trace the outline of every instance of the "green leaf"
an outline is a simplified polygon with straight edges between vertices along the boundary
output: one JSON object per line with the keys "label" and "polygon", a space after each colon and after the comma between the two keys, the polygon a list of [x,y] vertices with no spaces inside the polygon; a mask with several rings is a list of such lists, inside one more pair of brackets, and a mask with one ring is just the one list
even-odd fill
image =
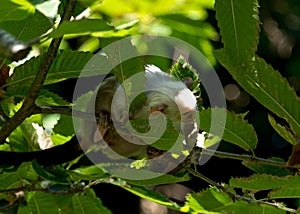
{"label": "green leaf", "polygon": [[60,5],[60,1],[58,0],[53,0],[41,1],[31,0],[31,3],[35,5],[36,9],[37,9],[42,12],[45,16],[51,18],[49,19],[54,19],[57,14],[58,16],[58,6]]}
{"label": "green leaf", "polygon": [[43,119],[41,114],[33,114],[35,115],[31,115],[31,116],[27,118],[27,120],[33,123],[35,123],[41,126],[43,125]]}
{"label": "green leaf", "polygon": [[142,93],[138,95],[137,95],[130,104],[129,111],[131,113],[129,114],[134,116],[145,104],[147,99],[147,97],[146,93]]}
{"label": "green leaf", "polygon": [[144,198],[162,205],[177,210],[181,209],[180,208],[180,206],[173,202],[169,200],[163,196],[157,193],[143,187],[135,186],[131,186],[121,185],[121,187],[130,192],[142,198]]}
{"label": "green leaf", "polygon": [[[122,44],[119,48],[119,50],[115,50],[114,52],[113,54],[115,54],[119,52],[115,52],[116,51],[120,51],[121,55],[118,59],[113,59],[112,56],[113,58],[112,54],[108,60],[116,60],[116,61],[111,63],[117,63],[116,66],[113,71],[114,75],[116,75],[121,83],[122,83],[126,80],[127,80],[126,84],[132,84],[131,86],[132,88],[130,92],[135,93],[135,87],[137,84],[132,83],[132,81],[127,79],[129,78],[129,77],[142,71],[144,71],[143,62],[141,57],[137,57],[126,60],[124,60],[124,57],[127,57],[125,53],[128,53],[128,55],[133,55],[137,54],[136,51],[135,47],[132,46],[127,44]],[[139,91],[141,90],[136,90]],[[131,95],[134,96],[133,94]]]}
{"label": "green leaf", "polygon": [[45,129],[47,133],[51,133],[54,127],[58,122],[60,120],[61,116],[60,114],[44,114],[46,115],[42,115],[42,125]]}
{"label": "green leaf", "polygon": [[51,29],[52,25],[49,19],[36,9],[35,13],[29,16],[25,19],[23,19],[19,21],[15,20],[16,21],[9,21],[1,22],[0,24],[0,28],[2,28],[16,37],[16,39],[23,41],[29,41],[33,39],[35,39],[45,33],[50,29]]}
{"label": "green leaf", "polygon": [[42,62],[43,56],[38,56],[40,57],[34,57],[14,69],[14,73],[8,78],[6,84],[2,87],[7,87],[7,91],[6,96],[24,97],[22,95],[27,94],[29,87],[40,67]]}
{"label": "green leaf", "polygon": [[72,197],[72,202],[74,210],[73,210],[75,214],[83,214],[96,213],[111,214],[111,211],[104,207],[100,199],[96,197],[96,196],[92,189],[89,189],[89,190],[84,193],[86,194],[82,194],[76,195],[75,193]]}
{"label": "green leaf", "polygon": [[[148,168],[136,169],[131,166],[131,164],[125,163],[110,163],[112,162],[107,163],[103,162],[105,163],[97,164],[97,166],[109,173],[115,175],[126,175],[127,178],[134,178],[134,180],[129,180],[129,183],[135,184],[135,181],[138,186],[149,183],[149,185],[156,182],[161,183],[167,182],[166,178],[168,178],[168,176],[159,178],[163,175],[161,173],[152,171],[152,164],[151,166],[147,165]],[[182,177],[183,180],[188,179],[187,175]],[[174,180],[178,179],[177,178],[173,178],[172,180],[170,177],[170,181]],[[158,167],[164,167],[164,165],[160,166]],[[147,180],[146,179],[146,178],[152,178]],[[112,182],[114,185],[113,180],[109,182]],[[168,164],[168,162],[166,163],[162,163],[164,164]],[[157,181],[154,179],[158,179]],[[151,168],[148,170],[146,169]]]}
{"label": "green leaf", "polygon": [[272,199],[285,198],[291,199],[292,198],[300,198],[300,190],[299,186],[295,187],[282,188],[271,191],[268,195],[268,198]]}
{"label": "green leaf", "polygon": [[110,176],[105,172],[105,171],[101,169],[97,166],[96,165],[92,165],[92,166],[78,168],[74,170],[69,172],[70,176],[74,179],[91,180],[99,179],[102,178]]}
{"label": "green leaf", "polygon": [[12,20],[21,20],[26,18],[29,14],[34,12],[35,8],[26,1],[24,0],[17,1],[7,0],[3,0],[1,1],[0,14],[0,22]]}
{"label": "green leaf", "polygon": [[[227,111],[226,125],[222,124],[218,121],[211,121],[212,112],[210,111],[214,110],[214,114],[224,114],[225,109],[216,108],[210,109],[203,110],[199,112],[200,124],[200,128],[205,131],[211,134],[218,134],[218,132],[214,133],[214,130],[218,131],[225,127],[223,136],[219,136],[224,140],[228,142],[232,143],[242,148],[247,151],[253,151],[256,147],[258,140],[254,128],[248,122],[244,120],[242,115],[235,114]],[[210,125],[217,126],[212,129]]]}
{"label": "green leaf", "polygon": [[70,205],[70,200],[71,200],[70,196],[64,195],[55,195],[47,193],[41,192],[33,191],[31,192],[26,192],[27,205],[31,212],[29,213],[44,214],[42,213],[56,214],[63,210],[67,207],[71,208]]}
{"label": "green leaf", "polygon": [[182,182],[190,180],[190,178],[187,174],[179,176],[176,176],[168,174],[164,174],[164,175],[158,177],[152,178],[154,179],[140,180],[127,180],[126,179],[127,183],[133,184],[139,186],[148,186],[157,185],[173,183]]}
{"label": "green leaf", "polygon": [[[126,80],[131,76],[140,72],[144,70],[144,56],[136,57],[140,55],[137,50],[135,46],[128,40],[121,40],[120,42],[115,38],[101,38],[100,42],[104,52],[107,56],[106,62],[110,64],[111,67],[113,67],[112,72],[118,79],[122,84]],[[139,84],[133,84],[133,87],[136,86]],[[144,81],[146,80],[139,79],[139,81]],[[132,89],[132,92],[135,92],[135,89]],[[128,81],[130,84],[131,82],[129,79]],[[139,91],[141,90],[136,90]]]}
{"label": "green leaf", "polygon": [[229,184],[230,182],[230,186],[240,188],[251,190],[255,190],[259,191],[262,190],[266,190],[280,188],[296,187],[300,186],[300,177],[298,176],[290,176],[290,175],[283,177],[276,176],[264,174],[255,174],[251,176],[246,178],[231,178]]}
{"label": "green leaf", "polygon": [[168,150],[172,147],[173,147],[177,139],[178,139],[182,138],[182,142],[184,140],[177,130],[174,127],[171,121],[167,121],[166,127],[164,129],[164,125],[157,120],[158,121],[154,120],[151,122],[153,122],[152,127],[153,128],[150,132],[150,125],[148,120],[140,119],[136,119],[130,121],[133,128],[136,132],[137,137],[146,141],[144,142],[148,142],[151,143],[151,146],[161,150]]}
{"label": "green leaf", "polygon": [[[56,58],[52,64],[46,79],[45,81],[45,85],[54,83],[62,81],[71,78],[78,78],[82,71],[93,55],[88,52],[83,52],[66,50],[58,54]],[[33,58],[21,65],[15,68],[13,75],[8,78],[7,83],[3,87],[8,87],[7,91],[6,96],[22,96],[27,93],[31,83],[34,79],[36,74],[37,73],[44,58],[44,55]],[[107,70],[101,68],[97,68],[99,69],[88,67],[85,76],[89,76],[98,75],[104,72],[107,72]],[[101,61],[102,57],[98,55],[98,59]]]}
{"label": "green leaf", "polygon": [[64,136],[73,136],[75,132],[74,128],[72,124],[72,116],[68,115],[62,115],[60,120],[59,121],[55,126],[53,130],[55,133],[60,134]]}
{"label": "green leaf", "polygon": [[200,80],[196,71],[186,60],[183,56],[180,56],[176,63],[173,66],[170,71],[171,76],[173,76],[180,80],[185,81],[186,78],[191,78],[192,81],[190,87],[187,87],[196,95],[194,96],[199,96],[201,95],[200,84]]}
{"label": "green leaf", "polygon": [[89,103],[91,98],[93,94],[93,91],[90,91],[76,98],[74,102],[73,103],[73,108],[74,110],[83,111],[83,112],[86,111],[86,103]]}
{"label": "green leaf", "polygon": [[112,27],[108,25],[106,21],[101,19],[82,19],[80,20],[76,20],[68,22],[65,22],[58,26],[58,28],[48,35],[49,37],[54,38],[60,37],[69,34],[84,35],[90,34],[90,33],[94,32],[105,31],[113,29]]}
{"label": "green leaf", "polygon": [[284,139],[288,142],[292,144],[292,145],[296,145],[297,144],[296,137],[285,127],[284,127],[278,123],[276,123],[276,121],[269,113],[268,118],[268,119],[270,123],[277,133]]}
{"label": "green leaf", "polygon": [[32,163],[30,162],[26,162],[22,163],[19,167],[18,166],[17,173],[21,179],[32,180],[30,181],[38,180],[38,178],[39,178],[37,174],[33,168]]}
{"label": "green leaf", "polygon": [[57,133],[53,133],[52,131],[50,138],[51,136],[51,139],[54,146],[55,144],[55,146],[63,144],[71,140],[73,136],[74,135],[70,136],[65,136]]}
{"label": "green leaf", "polygon": [[[85,70],[85,76],[90,76],[102,74],[104,72],[109,72],[104,68],[100,68],[96,66],[96,68],[90,68],[95,65],[96,64],[90,65],[91,67],[85,67],[89,61],[93,56],[93,54],[89,52],[85,52],[65,50],[59,54],[58,55],[52,64],[50,69],[45,84],[50,84],[62,81],[71,78],[78,78],[84,68],[89,70]],[[103,56],[97,56],[98,64],[100,60],[105,60],[107,59]],[[103,64],[105,63],[101,63],[101,65]]]}
{"label": "green leaf", "polygon": [[[230,197],[214,188],[211,188],[204,191],[196,193],[192,193],[187,196],[187,202],[186,202],[190,208],[191,209],[199,213],[217,213],[216,210],[219,207],[223,207],[224,205],[232,203],[232,199]],[[215,212],[208,212],[210,211],[214,211],[215,209]]]}
{"label": "green leaf", "polygon": [[[56,168],[51,171],[51,169],[49,168],[45,168],[39,165],[37,161],[33,161],[32,164],[33,168],[38,175],[43,178],[47,180],[52,181],[56,183],[64,184],[68,184],[67,177],[68,179],[68,175],[66,171],[67,170],[61,169]],[[53,158],[55,158],[54,156]],[[61,175],[63,176],[60,176]]]}
{"label": "green leaf", "polygon": [[22,186],[23,182],[22,181],[18,176],[18,173],[14,172],[5,172],[1,174],[0,175],[0,189],[3,190],[7,189],[14,188]]}
{"label": "green leaf", "polygon": [[[287,169],[281,168],[283,167],[272,166],[268,164],[258,163],[251,161],[244,161],[241,163],[253,171],[260,174],[267,174],[281,176],[291,175],[291,171]],[[281,161],[283,164],[285,161],[283,159],[274,157],[275,158],[271,158],[268,160]]]}
{"label": "green leaf", "polygon": [[205,190],[201,192],[189,194],[187,197],[187,202],[183,209],[189,209],[189,213],[205,213],[209,214],[222,213],[242,213],[246,214],[259,213],[273,213],[284,214],[285,211],[276,208],[272,206],[262,205],[258,205],[254,203],[248,203],[244,201],[234,201],[225,193],[219,190],[215,186]]}
{"label": "green leaf", "polygon": [[267,108],[272,111],[280,117],[285,119],[290,125],[292,130],[296,133],[300,133],[300,100],[297,96],[294,89],[290,86],[287,80],[281,76],[279,72],[275,70],[262,59],[258,57],[253,58],[252,60],[242,65],[235,66],[230,58],[230,56],[225,53],[223,49],[215,52],[216,57],[221,63],[232,75],[235,80],[251,95],[258,101]]}
{"label": "green leaf", "polygon": [[237,64],[249,59],[253,56],[256,51],[259,35],[258,5],[257,0],[246,0],[242,1],[230,0],[217,0],[215,4],[216,13],[216,17],[218,21],[218,25],[220,29],[220,32],[225,51],[232,60]]}
{"label": "green leaf", "polygon": [[38,136],[36,130],[33,126],[31,122],[25,120],[20,126],[15,129],[9,137],[10,147],[11,147],[11,151],[23,152],[27,152],[36,151],[40,150],[38,139]]}
{"label": "green leaf", "polygon": [[58,95],[45,89],[42,89],[40,92],[38,97],[36,101],[36,105],[41,106],[70,106],[70,104],[61,97]]}

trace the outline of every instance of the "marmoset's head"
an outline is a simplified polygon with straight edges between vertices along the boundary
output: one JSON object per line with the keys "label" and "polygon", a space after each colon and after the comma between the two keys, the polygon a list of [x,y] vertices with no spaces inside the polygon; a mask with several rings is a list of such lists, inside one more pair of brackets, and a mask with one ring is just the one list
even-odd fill
{"label": "marmoset's head", "polygon": [[145,106],[137,113],[136,118],[147,117],[152,113],[159,112],[163,113],[167,119],[171,120],[178,129],[181,122],[185,123],[190,122],[193,118],[196,109],[197,103],[196,99],[192,92],[188,89],[186,85],[181,81],[172,79],[168,74],[163,72],[157,67],[153,65],[147,65],[145,71],[146,83],[146,87],[147,101]]}

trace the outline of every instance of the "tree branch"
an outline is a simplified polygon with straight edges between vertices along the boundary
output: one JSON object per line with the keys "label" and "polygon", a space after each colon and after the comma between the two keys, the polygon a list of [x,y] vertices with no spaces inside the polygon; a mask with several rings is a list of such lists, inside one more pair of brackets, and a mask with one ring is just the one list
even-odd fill
{"label": "tree branch", "polygon": [[[1,127],[0,138],[0,144],[3,144],[12,131],[24,121],[27,117],[31,115],[34,104],[43,85],[51,65],[55,58],[61,42],[63,37],[60,37],[52,40],[48,50],[44,58],[40,68],[37,73],[29,89],[28,94],[25,98],[22,106],[18,112]],[[61,23],[70,19],[72,15],[74,10],[75,0],[69,0],[64,11],[65,11],[62,18]]]}
{"label": "tree branch", "polygon": [[66,190],[60,190],[54,191],[48,188],[41,188],[30,185],[24,185],[16,188],[6,189],[0,190],[0,194],[16,193],[22,191],[32,191],[45,192],[50,194],[61,195],[65,195],[77,193],[85,191],[87,189],[85,186],[79,187],[71,187],[70,185],[70,188]]}

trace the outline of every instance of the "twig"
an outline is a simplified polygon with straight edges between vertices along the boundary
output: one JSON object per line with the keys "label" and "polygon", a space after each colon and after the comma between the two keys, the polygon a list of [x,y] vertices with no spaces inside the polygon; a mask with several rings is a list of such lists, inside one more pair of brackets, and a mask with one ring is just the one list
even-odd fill
{"label": "twig", "polygon": [[195,170],[191,169],[190,167],[186,167],[186,170],[190,173],[196,177],[197,177],[204,181],[213,186],[215,186],[220,189],[223,190],[224,188],[223,186],[214,181],[200,173]]}
{"label": "twig", "polygon": [[66,106],[35,106],[32,112],[32,114],[54,114],[58,113],[59,114],[72,115],[72,109],[70,107]]}
{"label": "twig", "polygon": [[253,199],[253,198],[242,196],[232,192],[220,184],[214,181],[195,170],[191,169],[190,167],[186,167],[187,171],[196,177],[201,179],[213,186],[214,186],[226,194],[230,197],[235,200],[240,200],[245,201],[249,203],[254,203],[267,205],[275,207],[282,210],[287,211],[291,213],[296,213],[298,212],[294,209],[286,207],[281,204],[277,203],[273,203],[266,201]]}
{"label": "twig", "polygon": [[221,158],[233,159],[237,160],[254,162],[256,163],[265,164],[282,168],[300,168],[299,166],[288,166],[286,162],[272,160],[268,159],[260,158],[249,155],[244,155],[231,153],[219,151],[216,151],[208,149],[202,149],[202,154],[210,155]]}
{"label": "twig", "polygon": [[82,192],[86,190],[85,186],[81,187],[70,187],[70,189],[64,190],[51,190],[51,185],[50,188],[40,188],[29,185],[25,185],[16,188],[0,190],[0,192],[1,194],[6,193],[4,194],[12,193],[16,193],[20,191],[33,191],[44,192],[56,195],[65,195],[77,193]]}
{"label": "twig", "polygon": [[[25,99],[23,104],[19,111],[9,120],[1,127],[0,138],[0,144],[4,144],[6,139],[14,129],[24,121],[27,117],[31,115],[35,101],[36,100],[45,80],[52,63],[56,57],[57,52],[59,47],[62,40],[62,37],[53,39],[45,56],[38,72],[29,89],[28,94]],[[61,23],[70,19],[72,15],[74,10],[75,0],[69,0],[67,4],[62,18]]]}

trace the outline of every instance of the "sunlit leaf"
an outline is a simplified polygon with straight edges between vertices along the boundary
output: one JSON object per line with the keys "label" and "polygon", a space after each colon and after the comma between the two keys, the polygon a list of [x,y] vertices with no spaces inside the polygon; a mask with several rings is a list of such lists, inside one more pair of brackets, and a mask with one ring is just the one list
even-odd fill
{"label": "sunlit leaf", "polygon": [[[226,125],[221,123],[217,121],[211,121],[211,115],[212,117],[211,109],[207,109],[199,112],[200,124],[200,128],[205,131],[211,134],[219,134],[217,133],[213,133],[213,130],[219,130],[224,129],[223,136],[219,136],[224,140],[228,142],[232,143],[242,148],[247,151],[255,149],[258,141],[254,128],[248,122],[244,120],[242,116],[227,111]],[[225,109],[214,108],[215,114],[222,114]],[[216,129],[211,129],[211,124],[217,126]]]}
{"label": "sunlit leaf", "polygon": [[[242,164],[257,173],[264,174],[274,175],[281,176],[291,175],[291,171],[278,166],[272,166],[268,164],[259,163],[252,161],[243,161]],[[271,158],[268,160],[272,160],[284,163],[284,160],[280,158],[277,158],[273,157],[275,158]]]}
{"label": "sunlit leaf", "polygon": [[[170,71],[170,74],[180,80],[184,82],[187,86],[195,95],[195,96],[199,96],[201,95],[200,84],[200,80],[197,72],[186,60],[183,56],[180,56],[177,61],[173,66]],[[190,81],[192,82],[187,82]]]}
{"label": "sunlit leaf", "polygon": [[285,119],[290,125],[292,130],[296,133],[300,133],[300,100],[297,96],[295,90],[291,87],[286,79],[281,76],[279,72],[275,70],[262,59],[258,57],[253,58],[251,61],[247,62],[243,65],[235,66],[235,64],[230,57],[230,56],[225,53],[223,49],[215,52],[215,54],[218,59],[222,64],[232,75],[235,80],[251,95],[258,101],[267,108],[272,111],[280,117]]}
{"label": "sunlit leaf", "polygon": [[77,194],[79,195],[74,194],[72,197],[72,202],[75,214],[92,213],[111,214],[111,211],[104,207],[100,199],[96,197],[95,193],[90,189],[84,194]]}
{"label": "sunlit leaf", "polygon": [[58,167],[54,167],[53,169],[40,166],[37,161],[33,161],[32,165],[33,167],[33,168],[38,175],[46,180],[52,181],[56,183],[63,184],[68,184],[67,178],[69,177],[65,169]]}
{"label": "sunlit leaf", "polygon": [[[54,83],[65,80],[71,78],[78,78],[81,73],[84,69],[89,69],[89,70],[85,72],[85,76],[89,76],[98,75],[106,71],[105,68],[100,68],[96,66],[94,69],[90,67],[85,67],[91,58],[92,58],[93,54],[89,52],[85,52],[65,50],[58,55],[52,64],[52,65],[49,71],[45,84],[49,84]],[[105,57],[98,56],[98,62],[104,58],[105,60]]]}
{"label": "sunlit leaf", "polygon": [[53,145],[57,146],[55,145],[60,145],[65,143],[71,140],[73,136],[74,135],[70,136],[65,136],[61,134],[52,132],[51,137],[50,135]]}
{"label": "sunlit leaf", "polygon": [[40,214],[45,213],[54,214],[59,213],[59,211],[66,209],[69,205],[69,209],[73,207],[70,206],[71,197],[70,197],[66,195],[61,195],[57,194],[55,195],[47,193],[41,192],[34,191],[30,192],[26,192],[27,205],[30,210],[31,213],[35,213]]}
{"label": "sunlit leaf", "polygon": [[237,0],[217,0],[215,5],[216,13],[216,17],[218,21],[218,25],[220,29],[220,32],[225,51],[232,60],[237,64],[242,62],[247,59],[250,59],[254,54],[256,50],[258,42],[259,34],[258,5],[257,1],[255,0],[235,1]]}
{"label": "sunlit leaf", "polygon": [[61,97],[58,95],[45,89],[42,89],[36,101],[36,105],[41,106],[70,106],[70,104]]}
{"label": "sunlit leaf", "polygon": [[74,128],[72,124],[72,116],[68,115],[62,115],[59,121],[55,126],[53,130],[54,132],[55,133],[60,134],[64,136],[73,136],[75,132]]}
{"label": "sunlit leaf", "polygon": [[157,185],[173,183],[180,182],[188,181],[190,178],[187,174],[179,176],[176,176],[168,174],[164,174],[164,175],[158,177],[152,178],[154,179],[140,180],[127,180],[127,182],[135,185],[142,186],[148,186]]}
{"label": "sunlit leaf", "polygon": [[276,123],[276,120],[270,115],[268,115],[268,117],[269,121],[272,126],[280,136],[288,142],[292,144],[292,145],[296,145],[297,143],[296,138],[289,130],[288,131],[286,127],[284,127],[278,123]]}
{"label": "sunlit leaf", "polygon": [[7,83],[4,87],[8,86],[6,96],[14,96],[18,97],[18,96],[22,97],[25,94],[27,94],[29,87],[37,72],[41,64],[41,58],[43,57],[39,56],[41,57],[35,57],[31,59],[23,64],[15,68],[13,75],[12,75],[8,78]]}
{"label": "sunlit leaf", "polygon": [[14,188],[18,187],[22,185],[22,180],[19,178],[17,173],[15,172],[5,172],[0,174],[0,189],[2,190],[7,189]]}
{"label": "sunlit leaf", "polygon": [[38,180],[38,178],[39,178],[37,174],[34,170],[31,162],[25,162],[23,163],[19,166],[17,170],[17,174],[19,175],[19,178],[23,179],[32,180],[30,181]]}
{"label": "sunlit leaf", "polygon": [[285,211],[276,208],[272,206],[263,205],[259,205],[254,203],[248,203],[244,201],[234,201],[225,193],[219,190],[215,186],[200,192],[189,194],[187,197],[187,201],[185,207],[189,209],[190,213],[205,213],[209,214],[222,213],[228,213],[232,212],[237,213],[243,213],[247,214],[256,213],[273,213],[284,214]]}
{"label": "sunlit leaf", "polygon": [[49,19],[36,9],[35,13],[29,16],[25,19],[19,21],[15,20],[2,22],[0,23],[0,27],[4,29],[8,32],[15,36],[17,39],[25,42],[39,37],[43,34],[47,32],[52,26],[52,24]]}
{"label": "sunlit leaf", "polygon": [[0,13],[1,15],[0,22],[6,21],[17,20],[21,20],[25,18],[29,15],[34,12],[35,8],[29,3],[25,0],[15,1],[17,0],[11,1],[13,0],[2,0],[1,2]]}
{"label": "sunlit leaf", "polygon": [[157,193],[143,187],[133,186],[129,187],[125,186],[121,186],[121,187],[134,194],[142,198],[144,198],[157,203],[165,206],[168,207],[179,210],[180,208],[180,206],[173,202],[169,200],[163,196]]}
{"label": "sunlit leaf", "polygon": [[[45,81],[45,85],[54,83],[62,81],[71,78],[78,78],[81,73],[93,55],[88,52],[83,52],[66,50],[59,54],[53,62]],[[37,73],[44,58],[44,55],[37,57],[33,58],[21,65],[15,68],[13,75],[8,79],[7,83],[2,87],[8,87],[6,95],[9,96],[22,96],[27,93],[31,83],[35,77],[36,73]],[[91,64],[91,67],[86,68],[85,76],[89,76],[98,75],[104,72],[108,71],[103,68],[95,68],[93,69]],[[99,56],[98,60],[101,60],[101,56]]]}
{"label": "sunlit leaf", "polygon": [[58,5],[59,7],[60,1],[58,0],[49,0],[45,1],[35,1],[31,3],[35,4],[35,7],[46,16],[50,18],[54,18],[57,14],[58,10]]}
{"label": "sunlit leaf", "polygon": [[104,31],[111,30],[112,28],[107,23],[107,22],[101,19],[82,19],[80,20],[76,20],[68,22],[65,22],[58,26],[58,28],[48,35],[49,37],[54,38],[60,37],[64,35],[69,34],[84,35],[89,34],[93,32]]}
{"label": "sunlit leaf", "polygon": [[11,148],[12,151],[25,152],[35,151],[40,150],[40,148],[38,142],[38,136],[35,129],[32,125],[32,123],[26,120],[23,123],[13,131],[9,137],[10,144]]}
{"label": "sunlit leaf", "polygon": [[282,188],[271,191],[268,195],[268,196],[270,199],[287,198],[300,198],[300,188],[297,186],[294,187]]}
{"label": "sunlit leaf", "polygon": [[251,176],[243,178],[234,178],[230,179],[230,184],[233,188],[234,187],[242,188],[250,190],[266,190],[280,188],[284,187],[285,188],[292,187],[296,187],[300,185],[300,177],[298,176],[288,176],[282,177],[264,174],[255,174]]}
{"label": "sunlit leaf", "polygon": [[81,167],[80,167],[70,172],[70,174],[73,178],[78,179],[88,180],[99,179],[105,177],[109,176],[108,175],[106,172],[96,165],[91,165],[93,166]]}

